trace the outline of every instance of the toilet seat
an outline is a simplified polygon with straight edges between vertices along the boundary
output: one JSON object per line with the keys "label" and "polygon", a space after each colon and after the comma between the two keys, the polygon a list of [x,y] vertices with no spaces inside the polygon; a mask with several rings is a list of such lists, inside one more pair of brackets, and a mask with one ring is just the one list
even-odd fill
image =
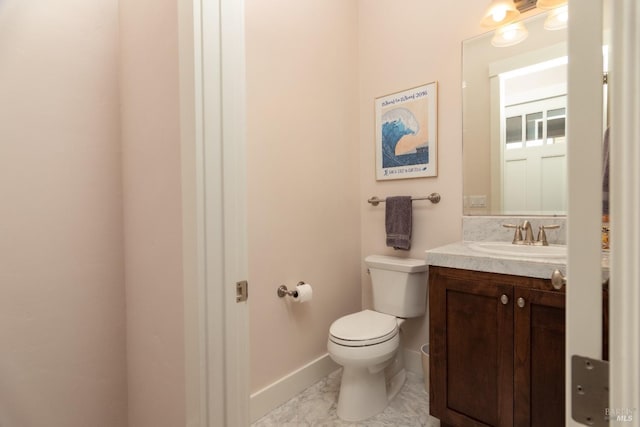
{"label": "toilet seat", "polygon": [[348,347],[361,347],[375,345],[389,340],[398,334],[398,325],[397,318],[390,315],[369,310],[363,310],[363,311],[347,315],[334,321],[330,328],[330,340],[336,344]]}

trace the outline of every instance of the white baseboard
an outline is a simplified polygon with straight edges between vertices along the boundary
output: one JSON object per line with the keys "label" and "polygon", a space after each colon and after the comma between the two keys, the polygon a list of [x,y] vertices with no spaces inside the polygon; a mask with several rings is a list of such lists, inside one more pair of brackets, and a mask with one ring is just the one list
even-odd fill
{"label": "white baseboard", "polygon": [[302,391],[328,375],[341,367],[333,361],[327,353],[268,386],[250,395],[250,418],[252,423],[290,399]]}
{"label": "white baseboard", "polygon": [[[307,388],[341,367],[333,361],[327,353],[293,372],[264,388],[250,395],[250,419],[252,423],[295,396]],[[420,352],[408,349],[404,349],[404,357],[405,369],[423,378],[422,357]]]}

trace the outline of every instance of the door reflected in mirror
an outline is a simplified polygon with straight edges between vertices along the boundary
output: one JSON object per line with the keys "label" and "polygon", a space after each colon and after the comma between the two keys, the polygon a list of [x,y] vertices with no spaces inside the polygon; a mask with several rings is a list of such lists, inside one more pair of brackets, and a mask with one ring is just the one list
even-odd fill
{"label": "door reflected in mirror", "polygon": [[566,211],[567,190],[566,149],[566,101],[567,81],[566,30],[549,31],[543,28],[547,13],[534,16],[524,21],[530,36],[520,44],[506,48],[499,48],[491,45],[492,32],[463,42],[463,141],[464,215],[564,215]]}
{"label": "door reflected in mirror", "polygon": [[567,103],[566,88],[566,56],[560,58],[504,73],[499,75],[500,87],[499,97],[501,122],[500,131],[502,182],[499,190],[502,196],[502,210],[508,214],[536,213],[561,214],[566,211],[567,190],[566,179],[566,109]]}

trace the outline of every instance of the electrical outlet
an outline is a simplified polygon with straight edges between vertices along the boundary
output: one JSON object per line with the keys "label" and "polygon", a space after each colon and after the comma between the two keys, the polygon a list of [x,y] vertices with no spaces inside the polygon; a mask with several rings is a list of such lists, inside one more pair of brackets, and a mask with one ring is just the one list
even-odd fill
{"label": "electrical outlet", "polygon": [[472,208],[486,208],[487,202],[486,204],[486,199],[487,199],[486,195],[477,195],[473,196],[469,196],[469,206]]}

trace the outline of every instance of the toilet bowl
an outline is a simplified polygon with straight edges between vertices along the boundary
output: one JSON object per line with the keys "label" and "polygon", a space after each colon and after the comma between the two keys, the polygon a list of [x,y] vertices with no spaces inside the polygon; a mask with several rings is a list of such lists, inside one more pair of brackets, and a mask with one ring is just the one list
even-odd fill
{"label": "toilet bowl", "polygon": [[340,418],[347,421],[359,421],[370,417],[382,411],[398,392],[404,382],[405,375],[403,367],[390,378],[386,374],[386,370],[397,358],[400,341],[400,326],[402,320],[390,315],[369,310],[363,311],[345,316],[335,321],[331,326],[327,347],[330,357],[343,368],[337,412]]}
{"label": "toilet bowl", "polygon": [[405,318],[418,317],[425,314],[426,306],[426,262],[422,260],[386,256],[372,255],[364,258],[371,276],[373,303],[373,310],[365,310],[344,316],[333,322],[330,328],[327,347],[330,357],[343,367],[337,412],[338,417],[346,421],[360,421],[370,417],[384,410],[390,400],[397,394],[404,383],[405,373],[400,344],[400,327]]}

